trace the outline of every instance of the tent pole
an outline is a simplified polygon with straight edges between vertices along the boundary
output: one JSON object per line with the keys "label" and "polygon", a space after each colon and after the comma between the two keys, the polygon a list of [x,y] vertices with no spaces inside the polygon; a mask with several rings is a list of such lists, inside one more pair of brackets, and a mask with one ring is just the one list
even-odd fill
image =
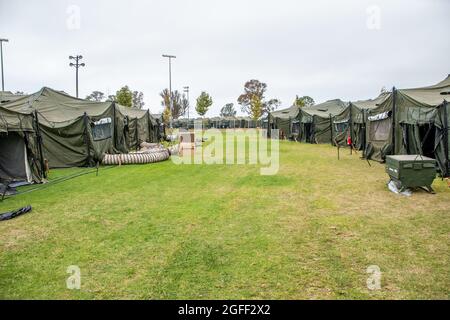
{"label": "tent pole", "polygon": [[136,127],[135,131],[136,139],[136,151],[138,151],[139,143],[139,136],[138,125],[139,121],[137,117],[136,120]]}
{"label": "tent pole", "polygon": [[34,112],[34,114],[37,134],[38,146],[39,154],[40,158],[41,170],[42,177],[46,179],[47,178],[44,161],[42,146],[42,138],[40,130],[40,126],[38,120],[38,114],[36,109]]}
{"label": "tent pole", "polygon": [[362,151],[363,149],[362,153],[362,157],[365,158],[366,148],[367,133],[366,132],[367,127],[366,120],[366,110],[364,109],[361,110],[362,116],[362,125],[363,123],[362,130],[363,135],[362,140]]}
{"label": "tent pole", "polygon": [[113,143],[115,149],[118,149],[117,142],[118,138],[117,140],[116,125],[116,108],[114,100],[112,103],[113,107],[113,131],[114,129],[113,134],[112,136],[114,140]]}
{"label": "tent pole", "polygon": [[331,113],[329,114],[330,120],[330,129],[331,137],[330,141],[332,146],[333,146],[333,122]]}
{"label": "tent pole", "polygon": [[349,120],[350,139],[350,155],[352,155],[353,147],[353,123],[352,110],[352,106],[353,105],[349,104],[350,111]]}
{"label": "tent pole", "polygon": [[449,147],[449,129],[448,118],[447,109],[448,103],[445,101],[443,105],[444,111],[444,136],[443,138],[444,142],[445,162],[445,168],[446,172],[444,172],[445,177],[450,175],[449,150],[448,145]]}
{"label": "tent pole", "polygon": [[396,139],[395,135],[396,131],[396,98],[397,94],[396,89],[394,86],[392,90],[393,97],[392,116],[392,138],[393,150],[392,154],[395,154],[396,152]]}
{"label": "tent pole", "polygon": [[88,117],[86,112],[84,112],[83,120],[85,127],[85,141],[87,149],[87,154],[88,166],[90,166],[91,162],[90,148],[89,144],[88,133]]}

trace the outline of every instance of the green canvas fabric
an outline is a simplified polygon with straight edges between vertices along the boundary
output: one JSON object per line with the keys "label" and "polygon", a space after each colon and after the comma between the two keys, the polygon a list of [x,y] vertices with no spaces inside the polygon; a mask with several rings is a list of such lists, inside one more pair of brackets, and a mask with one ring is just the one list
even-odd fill
{"label": "green canvas fabric", "polygon": [[383,92],[377,97],[373,99],[363,100],[359,100],[351,102],[349,103],[352,107],[352,119],[353,123],[364,123],[366,122],[366,118],[364,114],[363,115],[363,111],[375,109],[387,99],[388,99],[391,94],[391,92]]}
{"label": "green canvas fabric", "polygon": [[44,155],[48,161],[51,168],[57,168],[78,167],[89,166],[93,165],[96,157],[94,155],[95,151],[94,150],[91,131],[86,128],[84,116],[62,128],[42,126],[42,131]]}
{"label": "green canvas fabric", "polygon": [[271,129],[279,129],[286,137],[290,139],[294,138],[293,133],[292,127],[294,121],[298,121],[298,116],[300,112],[300,107],[293,105],[292,107],[271,112],[268,117],[269,124],[268,124]]}
{"label": "green canvas fabric", "polygon": [[152,132],[153,139],[156,139],[152,142],[157,142],[165,138],[165,125],[163,120],[162,115],[151,115],[152,117],[152,124],[155,123],[156,123],[154,129]]}
{"label": "green canvas fabric", "polygon": [[348,103],[344,102],[339,99],[333,99],[335,100],[330,100],[323,103],[308,107],[300,108],[300,112],[298,118],[300,124],[299,141],[311,143],[333,143],[333,137],[332,118],[337,115],[343,113],[348,106]]}
{"label": "green canvas fabric", "polygon": [[[95,102],[74,98],[64,93],[45,87],[38,92],[1,105],[16,114],[28,115],[37,112],[43,140],[44,157],[48,160],[50,167],[93,166],[102,159],[105,153],[126,153],[132,148],[137,148],[142,141],[153,142],[159,141],[160,127],[158,121],[146,110],[127,108],[111,102]],[[98,130],[94,130],[99,124],[107,125],[105,136],[98,137]]]}
{"label": "green canvas fabric", "polygon": [[23,114],[12,111],[4,107],[0,106],[0,132],[8,133],[9,132],[34,132],[34,119],[32,114]]}
{"label": "green canvas fabric", "polygon": [[[446,117],[448,106],[447,100],[450,98],[450,75],[447,78],[437,84],[427,87],[408,89],[400,89],[396,91],[395,110],[395,143],[394,154],[420,154],[431,157],[436,158],[440,170],[442,175],[448,176],[448,141],[448,117]],[[447,133],[444,132],[447,127]]]}
{"label": "green canvas fabric", "polygon": [[365,130],[367,119],[367,111],[374,109],[388,98],[391,92],[386,92],[380,94],[377,98],[373,99],[350,102],[348,106],[340,113],[333,117],[333,141],[335,145],[343,146],[347,146],[347,139],[350,134],[353,146],[358,150],[364,149],[366,142]]}
{"label": "green canvas fabric", "polygon": [[333,117],[332,118],[332,127],[333,137],[332,141],[334,145],[343,147],[347,145],[347,138],[351,133],[352,127],[351,125],[352,121],[352,117],[356,111],[356,108],[349,104],[343,111]]}
{"label": "green canvas fabric", "polygon": [[[93,166],[102,159],[104,153],[115,153],[116,151],[114,139],[117,135],[115,131],[115,108],[112,102],[93,102],[75,98],[61,92],[45,87],[36,93],[24,96],[16,100],[1,105],[5,108],[18,114],[29,115],[36,113],[40,128],[45,159],[47,159],[50,167]],[[96,121],[109,119],[111,136],[98,140],[93,134],[93,128]]]}
{"label": "green canvas fabric", "polygon": [[[364,156],[368,159],[379,161],[384,161],[386,156],[387,155],[392,153],[393,147],[393,131],[392,126],[393,98],[393,94],[385,98],[387,99],[377,106],[367,111],[366,136],[367,143],[364,152]],[[379,118],[381,120],[375,120]]]}
{"label": "green canvas fabric", "polygon": [[18,94],[20,95],[13,94],[12,92],[8,91],[0,91],[0,105],[6,103],[17,100],[18,99],[24,96],[25,95]]}
{"label": "green canvas fabric", "polygon": [[128,131],[128,117],[124,115],[116,109],[114,109],[115,128],[114,133],[114,145],[116,153],[127,153],[131,150],[129,148]]}
{"label": "green canvas fabric", "polygon": [[450,140],[449,136],[450,113],[450,104],[446,102],[440,106],[436,115],[435,122],[436,131],[435,136],[435,157],[437,161],[442,178],[443,177],[450,177]]}
{"label": "green canvas fabric", "polygon": [[372,121],[367,121],[367,144],[365,153],[367,158],[380,161],[384,161],[386,154],[424,154],[433,157],[433,140],[432,135],[436,134],[434,124],[438,116],[439,107],[443,105],[450,92],[450,77],[448,77],[437,84],[431,86],[409,89],[398,89],[376,108],[369,111],[369,117],[379,114],[388,113],[389,115],[388,119]]}
{"label": "green canvas fabric", "polygon": [[165,138],[165,126],[162,114],[150,114],[150,118],[152,123],[155,127],[153,128],[152,133],[153,138],[152,142],[157,142]]}
{"label": "green canvas fabric", "polygon": [[144,110],[122,106],[118,104],[115,104],[119,111],[118,113],[123,117],[126,117],[125,133],[127,144],[128,149],[138,149],[142,142],[156,142],[157,140],[152,132],[156,130],[154,123],[150,114],[148,110]]}
{"label": "green canvas fabric", "polygon": [[55,128],[59,127],[63,127],[76,121],[86,113],[89,117],[96,118],[103,116],[112,106],[112,102],[97,102],[89,101],[72,97],[62,92],[56,91],[49,88],[45,87],[35,94],[24,96],[16,100],[3,105],[7,109],[21,113],[30,113],[36,110],[41,116],[40,122],[44,125]]}
{"label": "green canvas fabric", "polygon": [[[40,145],[35,126],[35,120],[32,114],[21,114],[7,109],[0,106],[0,140],[2,135],[17,134],[24,142],[27,152],[27,158],[31,173],[32,179],[35,183],[42,183],[45,179],[45,175],[43,165],[43,159],[40,153]],[[0,176],[0,178],[7,178]]]}
{"label": "green canvas fabric", "polygon": [[425,141],[430,135],[430,130],[434,130],[434,122],[438,116],[439,108],[450,96],[450,77],[449,77],[435,85],[420,88],[408,89],[400,89],[396,91],[395,109],[395,146],[394,150],[395,154],[424,154],[434,157],[433,151],[429,152],[435,141]]}

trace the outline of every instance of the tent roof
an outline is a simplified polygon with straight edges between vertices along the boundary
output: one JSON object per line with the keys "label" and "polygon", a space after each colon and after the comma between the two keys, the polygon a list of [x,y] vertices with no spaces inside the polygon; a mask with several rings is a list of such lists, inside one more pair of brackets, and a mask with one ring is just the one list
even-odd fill
{"label": "tent roof", "polygon": [[442,81],[434,85],[429,86],[425,87],[408,89],[398,89],[398,92],[403,95],[408,97],[417,103],[427,106],[432,107],[441,105],[445,101],[450,101],[450,75]]}
{"label": "tent roof", "polygon": [[299,107],[294,105],[288,108],[275,111],[271,112],[271,116],[275,118],[286,119],[290,119],[295,118],[298,116],[299,112]]}
{"label": "tent roof", "polygon": [[0,91],[0,104],[5,103],[16,100],[24,96],[25,95],[17,94],[19,95],[14,94],[10,91]]}
{"label": "tent roof", "polygon": [[76,98],[55,90],[45,87],[33,94],[24,96],[16,100],[2,105],[5,108],[23,114],[31,114],[36,110],[46,123],[58,123],[71,122],[83,116],[85,112],[90,116],[99,116],[103,114],[112,106],[112,102],[94,102]]}
{"label": "tent roof", "polygon": [[328,118],[331,113],[331,116],[334,116],[342,112],[348,105],[348,103],[344,102],[339,99],[333,99],[335,100],[331,100],[315,105],[301,108],[302,112],[304,112],[312,116],[316,115],[324,118]]}
{"label": "tent roof", "polygon": [[377,107],[387,99],[391,94],[391,92],[386,92],[382,93],[377,97],[373,99],[364,100],[360,100],[352,102],[350,103],[354,106],[355,106],[360,109],[373,109]]}
{"label": "tent roof", "polygon": [[124,115],[129,117],[132,118],[140,119],[146,116],[149,111],[147,110],[149,109],[140,109],[136,108],[128,107],[123,106],[116,103],[116,105],[121,113]]}
{"label": "tent roof", "polygon": [[0,106],[0,132],[19,131],[27,131],[32,132],[34,131],[33,122],[33,118],[31,114],[22,114],[12,111]]}

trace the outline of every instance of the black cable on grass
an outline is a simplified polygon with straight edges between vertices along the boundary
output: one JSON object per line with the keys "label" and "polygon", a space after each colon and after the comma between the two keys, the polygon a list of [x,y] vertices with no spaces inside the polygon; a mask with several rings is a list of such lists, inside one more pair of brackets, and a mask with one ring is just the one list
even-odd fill
{"label": "black cable on grass", "polygon": [[[49,183],[42,184],[37,187],[23,191],[17,193],[13,195],[5,196],[4,199],[5,200],[13,196],[18,195],[30,193],[36,191],[45,189],[53,185],[54,185],[85,175],[92,173],[96,173],[96,177],[98,174],[99,169],[97,166],[97,168],[93,170],[74,173],[74,174],[61,177],[55,179],[48,182]],[[118,166],[110,166],[102,168],[102,171],[105,170],[111,169]]]}

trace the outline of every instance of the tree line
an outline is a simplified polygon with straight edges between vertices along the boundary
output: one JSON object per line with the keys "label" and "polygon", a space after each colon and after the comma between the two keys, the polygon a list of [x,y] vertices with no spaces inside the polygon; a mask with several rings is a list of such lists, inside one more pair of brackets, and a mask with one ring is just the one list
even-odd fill
{"label": "tree line", "polygon": [[[253,79],[246,82],[244,86],[244,92],[238,97],[237,101],[240,106],[242,112],[256,120],[275,110],[281,105],[281,100],[274,98],[266,99],[267,84],[255,79]],[[164,121],[168,123],[171,118],[176,119],[187,115],[189,107],[189,101],[184,93],[183,94],[176,90],[170,93],[168,89],[164,89],[160,94],[163,109],[162,116]],[[132,91],[128,86],[124,86],[117,91],[115,95],[110,95],[106,97],[104,93],[100,91],[94,91],[85,98],[91,101],[113,101],[127,107],[142,109],[145,106],[143,93],[139,91]],[[213,99],[207,92],[202,91],[200,95],[196,100],[195,110],[199,116],[204,117],[213,104]],[[298,107],[307,107],[315,104],[314,99],[308,96],[297,96],[292,104]],[[233,103],[228,103],[220,110],[220,116],[225,117],[231,117],[236,116],[237,111]]]}
{"label": "tree line", "polygon": [[[281,100],[273,98],[271,99],[266,99],[267,84],[254,79],[245,83],[244,88],[244,93],[239,96],[237,101],[241,108],[241,111],[256,120],[277,109],[281,104]],[[181,95],[176,89],[172,94],[172,108],[170,105],[169,89],[165,89],[159,94],[162,98],[161,105],[164,107],[163,116],[164,121],[169,122],[170,118],[177,119],[180,117],[185,116],[189,107],[189,102],[184,95]],[[196,99],[195,111],[202,117],[206,114],[213,103],[212,97],[207,92],[202,92],[200,96]],[[314,105],[314,99],[308,96],[296,96],[293,105],[300,107],[305,107]],[[228,103],[220,110],[220,116],[225,117],[231,117],[236,116],[237,112],[233,103]]]}
{"label": "tree line", "polygon": [[111,102],[116,102],[123,106],[136,108],[141,110],[145,105],[144,98],[144,94],[139,91],[133,91],[126,85],[121,88],[117,90],[115,95],[110,95],[106,96],[103,92],[99,91],[94,91],[85,98],[86,100],[100,102],[106,101]]}

